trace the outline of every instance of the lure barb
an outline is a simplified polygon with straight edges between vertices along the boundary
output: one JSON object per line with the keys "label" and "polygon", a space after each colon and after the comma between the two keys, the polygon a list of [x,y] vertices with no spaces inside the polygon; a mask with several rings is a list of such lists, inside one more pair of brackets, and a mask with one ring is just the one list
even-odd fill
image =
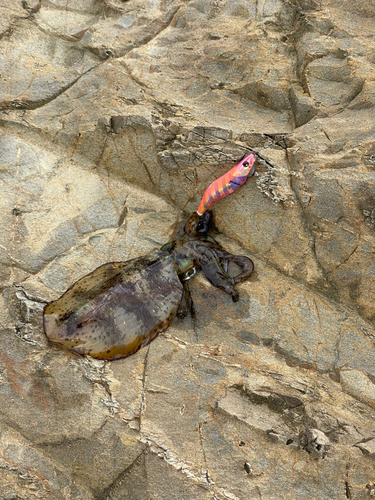
{"label": "lure barb", "polygon": [[197,215],[201,216],[215,203],[219,200],[231,194],[246,182],[247,178],[254,174],[255,168],[256,154],[260,151],[274,145],[274,141],[258,149],[253,151],[245,157],[234,167],[225,174],[213,182],[206,190],[203,196],[197,211]]}

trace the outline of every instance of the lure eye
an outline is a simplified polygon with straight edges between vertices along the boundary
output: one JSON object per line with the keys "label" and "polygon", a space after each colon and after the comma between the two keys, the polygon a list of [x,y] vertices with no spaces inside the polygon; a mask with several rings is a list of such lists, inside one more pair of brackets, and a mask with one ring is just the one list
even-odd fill
{"label": "lure eye", "polygon": [[242,165],[244,166],[242,167],[248,168],[250,166],[249,163],[250,162],[245,161]]}

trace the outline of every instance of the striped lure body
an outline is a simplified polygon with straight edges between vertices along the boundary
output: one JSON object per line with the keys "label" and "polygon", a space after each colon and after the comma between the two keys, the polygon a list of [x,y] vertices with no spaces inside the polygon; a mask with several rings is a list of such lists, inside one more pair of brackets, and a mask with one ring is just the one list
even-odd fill
{"label": "striped lure body", "polygon": [[254,162],[255,164],[256,157],[255,153],[251,153],[251,154],[242,159],[238,164],[225,174],[210,185],[205,192],[198,208],[197,212],[200,216],[216,202],[232,193],[240,187],[255,171]]}

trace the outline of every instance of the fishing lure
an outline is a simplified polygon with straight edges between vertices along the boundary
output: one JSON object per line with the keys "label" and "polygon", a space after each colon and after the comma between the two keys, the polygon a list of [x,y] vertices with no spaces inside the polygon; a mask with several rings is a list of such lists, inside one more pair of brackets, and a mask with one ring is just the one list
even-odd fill
{"label": "fishing lure", "polygon": [[[188,219],[183,236],[144,256],[125,262],[116,262],[104,264],[72,285],[60,298],[45,306],[43,323],[46,336],[53,343],[82,355],[89,355],[95,358],[113,360],[131,355],[149,343],[161,332],[166,329],[180,307],[184,294],[184,282],[194,276],[197,270],[201,269],[212,285],[231,295],[233,301],[238,301],[238,293],[234,288],[235,284],[248,279],[253,270],[253,262],[247,257],[233,255],[227,252],[212,238],[207,235],[212,221],[212,213],[208,211],[201,216],[194,212]],[[242,269],[239,275],[233,277],[228,274],[228,264],[232,260]]]}
{"label": "fishing lure", "polygon": [[246,182],[247,178],[251,176],[255,173],[255,162],[257,157],[257,153],[262,150],[274,145],[275,141],[274,141],[253,151],[247,156],[242,159],[239,163],[225,174],[216,180],[206,189],[199,206],[197,213],[200,216],[214,204],[219,200],[231,194]]}
{"label": "fishing lure", "polygon": [[254,174],[255,170],[256,155],[254,151],[244,158],[234,167],[225,174],[213,182],[206,190],[203,196],[198,209],[197,212],[200,216],[216,202],[232,193],[245,183],[248,177]]}

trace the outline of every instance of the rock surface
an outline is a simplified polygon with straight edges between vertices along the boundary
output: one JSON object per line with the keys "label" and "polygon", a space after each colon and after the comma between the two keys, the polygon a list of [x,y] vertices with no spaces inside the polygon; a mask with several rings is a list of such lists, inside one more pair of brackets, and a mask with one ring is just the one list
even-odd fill
{"label": "rock surface", "polygon": [[[0,338],[0,498],[82,500],[217,499],[364,500],[375,495],[375,83],[374,2],[325,0],[251,1],[172,0],[167,2],[136,0],[9,0],[0,7],[0,186]],[[238,287],[241,299],[235,303],[199,275],[189,282],[196,316],[177,319],[148,347],[125,359],[109,363],[81,357],[48,345],[42,329],[42,306],[62,294],[75,280],[106,262],[132,259],[172,239],[175,229],[197,207],[205,188],[250,149],[270,143],[276,144],[260,153],[255,179],[214,207],[217,238],[230,252],[251,256],[256,266],[252,278]]]}

